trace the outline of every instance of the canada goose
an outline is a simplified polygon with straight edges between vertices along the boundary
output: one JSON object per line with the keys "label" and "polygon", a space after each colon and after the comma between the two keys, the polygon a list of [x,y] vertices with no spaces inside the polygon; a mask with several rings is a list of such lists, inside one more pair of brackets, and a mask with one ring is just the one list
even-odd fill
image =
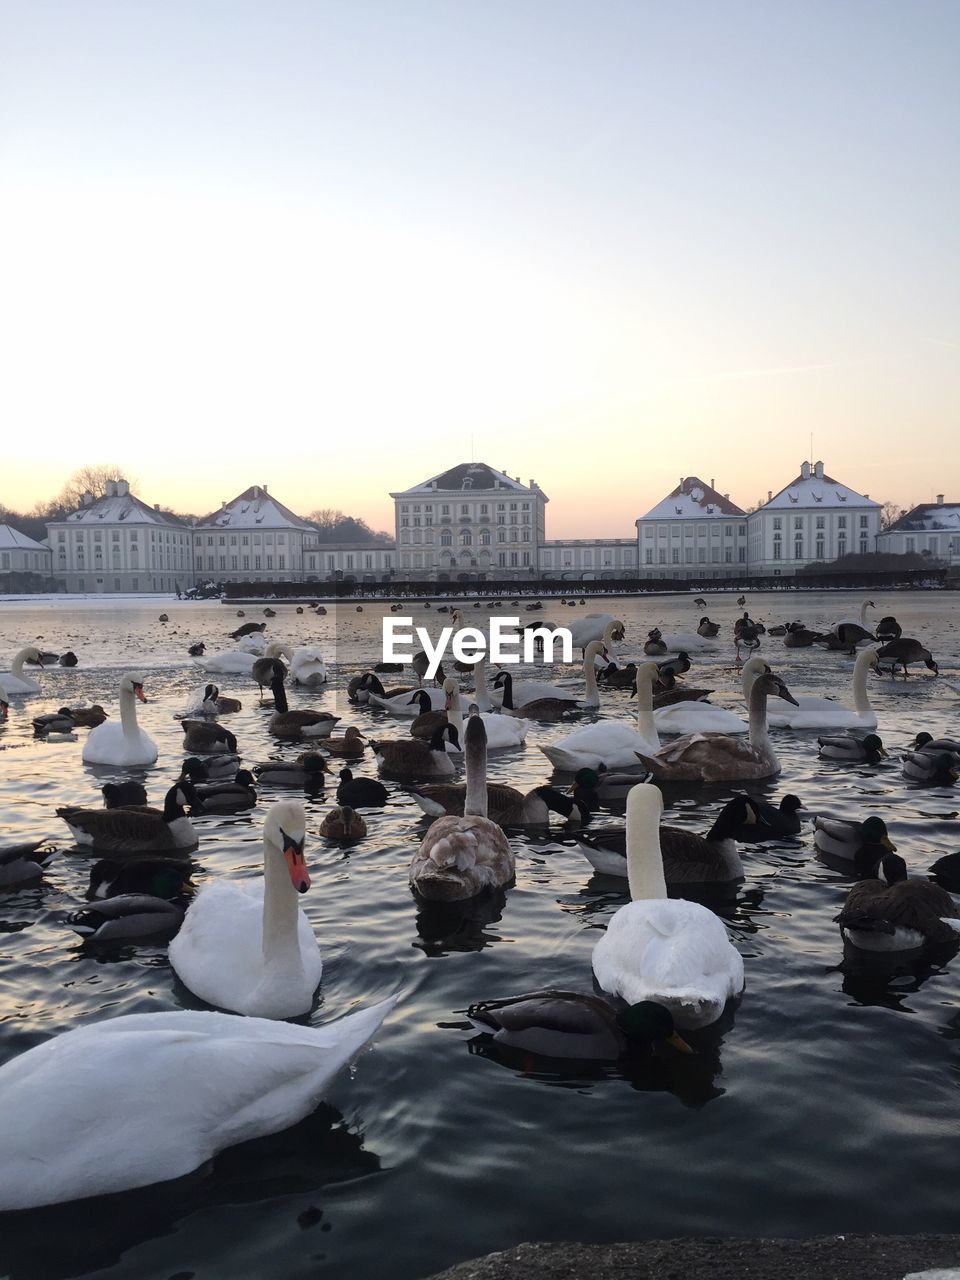
{"label": "canada goose", "polygon": [[57,851],[55,847],[44,840],[5,846],[0,846],[0,888],[4,888],[37,878],[42,875],[46,867]]}
{"label": "canada goose", "polygon": [[325,738],[323,746],[329,755],[344,758],[360,758],[365,752],[365,741],[364,736],[356,726],[350,726],[345,729],[343,736]]}
{"label": "canada goose", "polygon": [[[667,885],[706,884],[731,885],[743,879],[743,867],[736,841],[736,831],[755,822],[755,814],[749,799],[741,794],[725,803],[705,837],[684,828],[660,825],[660,842],[664,878]],[[578,835],[576,847],[599,873],[626,877],[627,873],[627,829],[623,826],[604,828],[592,834]]]}
{"label": "canada goose", "polygon": [[[263,633],[266,628],[266,622],[252,622],[245,623],[229,634],[231,639],[238,640],[247,635],[254,633]],[[237,616],[244,616],[243,611],[239,611]]]}
{"label": "canada goose", "polygon": [[705,638],[714,638],[719,634],[720,628],[720,624],[712,622],[705,614],[700,620],[697,627],[697,634]]}
{"label": "canada goose", "polygon": [[824,736],[817,739],[820,758],[843,763],[860,763],[877,764],[888,755],[879,736],[873,732],[860,738],[847,734]]}
{"label": "canada goose", "polygon": [[744,986],[743,960],[730,942],[724,925],[713,912],[696,902],[668,898],[659,841],[662,796],[656,786],[638,784],[628,795],[626,817],[628,882],[632,901],[614,913],[593,952],[592,963],[596,980],[602,989],[632,1004],[649,998],[668,1007],[679,1027],[701,1027],[716,1021],[729,998],[739,995]]}
{"label": "canada goose", "polygon": [[925,878],[908,878],[906,864],[898,854],[889,853],[876,868],[879,878],[862,879],[850,889],[843,908],[835,920],[840,926],[844,940],[859,951],[877,952],[914,950],[923,946],[956,942],[960,927],[960,912],[947,890]]}
{"label": "canada goose", "polygon": [[345,768],[340,771],[340,780],[336,794],[337,801],[342,805],[346,804],[353,808],[362,807],[383,807],[388,803],[389,795],[385,786],[375,778],[355,777],[349,768]]}
{"label": "canada goose", "polygon": [[9,672],[0,671],[0,692],[7,700],[14,695],[24,695],[40,693],[40,686],[35,680],[23,675],[23,666],[25,662],[43,665],[41,651],[34,646],[26,646],[15,655]]}
{"label": "canada goose", "polygon": [[960,776],[960,755],[950,752],[940,752],[925,750],[917,752],[904,752],[901,756],[901,770],[904,777],[912,781],[924,783],[929,785],[946,786],[953,785]]}
{"label": "canada goose", "polygon": [[215,782],[197,784],[194,788],[195,796],[191,811],[194,816],[201,814],[241,812],[256,805],[257,799],[253,775],[248,770],[242,769],[237,771],[232,781],[226,780]]}
{"label": "canada goose", "polygon": [[394,777],[415,779],[454,774],[455,768],[446,744],[449,740],[451,751],[459,751],[459,735],[455,724],[446,724],[436,729],[429,743],[417,738],[370,740],[379,767],[386,770]]}
{"label": "canada goose", "polygon": [[214,717],[221,714],[229,714],[234,713],[242,709],[242,705],[239,700],[219,695],[219,687],[214,684],[207,684],[193,695],[188,705],[185,713],[187,717],[202,716]]}
{"label": "canada goose", "polygon": [[508,1048],[521,1050],[526,1054],[569,1061],[616,1061],[631,1053],[664,1041],[685,1054],[693,1051],[676,1031],[673,1016],[668,1009],[654,1001],[641,1001],[620,1011],[596,995],[553,989],[549,989],[506,998],[478,1002],[468,1007],[467,1016],[484,1030],[492,1029],[494,1042]]}
{"label": "canada goose", "polygon": [[253,771],[261,784],[285,787],[316,789],[323,787],[325,780],[323,775],[331,772],[323,757],[316,753],[305,753],[298,761],[272,760],[254,766]]}
{"label": "canada goose", "polygon": [[742,843],[758,843],[763,841],[787,838],[799,834],[801,827],[800,811],[804,808],[797,795],[788,794],[782,797],[778,806],[752,796],[747,796],[748,804],[754,815],[754,820],[745,823],[738,827],[734,834],[735,839]]}
{"label": "canada goose", "polygon": [[306,709],[289,710],[283,680],[277,677],[271,685],[274,695],[275,710],[269,721],[268,728],[274,736],[289,740],[294,740],[303,737],[319,738],[328,736],[340,718],[329,713]]}
{"label": "canada goose", "polygon": [[[499,671],[494,679],[495,687],[504,691],[501,709],[502,714],[534,720],[544,723],[555,723],[560,721],[564,715],[578,709],[577,702],[548,697],[536,698],[519,708],[514,707],[513,688],[513,678],[510,672]],[[593,688],[596,689],[596,678],[593,676]]]}
{"label": "canada goose", "polygon": [[136,700],[147,703],[142,674],[128,673],[121,678],[119,691],[120,723],[104,723],[91,730],[83,746],[82,759],[83,763],[125,766],[149,766],[157,760],[158,750],[155,743],[140,727],[137,720]]}
{"label": "canada goose", "polygon": [[783,642],[785,648],[808,648],[822,638],[820,634],[806,628],[799,622],[786,624]]}
{"label": "canada goose", "polygon": [[749,703],[749,739],[745,742],[742,737],[725,734],[693,734],[678,739],[654,754],[638,750],[638,759],[659,779],[671,781],[689,781],[712,782],[768,777],[779,773],[781,766],[772,748],[767,729],[766,709],[768,697],[777,697],[795,704],[795,700],[784,682],[773,673],[764,673],[754,681]]}
{"label": "canada goose", "polygon": [[[369,705],[381,708],[398,717],[408,717],[412,719],[421,714],[426,705],[423,699],[415,699],[411,696],[418,690],[406,688],[390,689],[384,690],[381,681],[372,673],[366,673],[357,698],[362,701],[364,691]],[[425,698],[429,699],[429,707],[436,710],[445,709],[446,695],[441,687],[420,690]],[[465,701],[460,694],[461,706],[465,706]]]}
{"label": "canada goose", "polygon": [[915,639],[901,637],[886,644],[877,650],[878,659],[891,659],[890,673],[895,676],[897,665],[902,666],[905,678],[908,674],[908,664],[922,661],[927,668],[938,675],[939,669],[930,652]]}
{"label": "canada goose", "polygon": [[8,719],[9,709],[9,704],[3,697],[1,692],[0,695],[0,725]]}
{"label": "canada goose", "polygon": [[185,719],[180,722],[184,733],[183,746],[185,751],[204,753],[218,753],[222,752],[237,753],[237,741],[235,735],[219,724],[200,720]]}
{"label": "canada goose", "polygon": [[191,875],[192,863],[180,858],[140,858],[129,861],[102,859],[91,868],[86,896],[90,901],[130,894],[139,894],[167,899],[179,898],[192,891]]}
{"label": "canada goose", "polygon": [[0,1133],[0,1211],[21,1210],[128,1190],[183,1177],[235,1142],[277,1133],[313,1113],[332,1079],[358,1056],[396,1002],[390,998],[326,1025],[300,1025],[250,1017],[239,1018],[208,1011],[179,1010],[116,1016],[85,1023],[35,1046],[0,1066],[0,1093],[5,1122]]}
{"label": "canada goose", "polygon": [[[416,703],[421,709],[409,726],[411,735],[417,738],[428,740],[432,738],[437,729],[448,723],[448,713],[446,709],[433,709],[429,695],[424,689],[417,689],[411,696],[410,703]],[[460,692],[455,680],[448,678],[442,683],[445,697],[445,708],[452,706],[452,699]]]}
{"label": "canada goose", "polygon": [[197,835],[189,818],[185,816],[184,807],[193,801],[193,788],[190,782],[182,778],[167,791],[163,811],[145,807],[106,809],[91,809],[75,806],[57,808],[56,813],[66,824],[77,844],[127,854],[195,849],[198,843]]}
{"label": "canada goose", "polygon": [[[514,788],[500,783],[487,783],[487,817],[501,826],[548,826],[551,811],[563,815],[568,826],[586,825],[592,814],[584,796],[569,796],[552,787],[540,785],[525,794]],[[465,783],[425,784],[410,789],[410,793],[419,807],[430,817],[457,816],[464,814],[467,788]]]}
{"label": "canada goose", "polygon": [[163,898],[140,894],[124,894],[110,897],[85,906],[67,917],[67,924],[87,942],[114,942],[172,934],[183,924],[184,908]]}
{"label": "canada goose", "polygon": [[657,627],[648,632],[648,637],[643,646],[643,651],[646,656],[660,656],[667,653],[667,646],[662,639],[662,634]]}
{"label": "canada goose", "polygon": [[146,806],[148,802],[146,789],[143,784],[135,780],[125,780],[118,783],[106,783],[101,788],[105,809]]}
{"label": "canada goose", "polygon": [[373,669],[375,673],[397,673],[403,671],[404,665],[402,662],[396,662],[380,661],[375,664]]}
{"label": "canada goose", "polygon": [[890,840],[884,820],[878,816],[872,815],[862,821],[852,821],[818,816],[814,818],[814,842],[816,851],[854,863],[860,850],[865,847],[880,848],[885,852],[896,852],[896,847]]}
{"label": "canada goose", "polygon": [[930,876],[952,893],[960,892],[960,853],[951,853],[938,859],[930,867]]}
{"label": "canada goose", "polygon": [[290,659],[292,652],[289,647],[273,641],[266,649],[264,656],[255,659],[251,666],[251,675],[254,682],[258,684],[261,694],[265,687],[272,687],[276,678],[285,679],[288,671],[285,666],[280,660],[283,655]]}
{"label": "canada goose", "polygon": [[263,877],[234,883],[223,877],[207,882],[195,896],[182,929],[169,948],[170,965],[190,991],[214,1007],[251,1016],[285,1019],[309,1013],[322,973],[322,958],[313,930],[299,905],[298,897],[310,889],[311,880],[305,857],[305,815],[302,801],[282,798],[267,811],[263,829]]}
{"label": "canada goose", "polygon": [[205,642],[201,641],[188,646],[188,656],[200,657],[204,654],[206,647]]}
{"label": "canada goose", "polygon": [[[385,689],[375,672],[367,671],[363,675],[353,678],[348,685],[348,697],[353,693],[351,700],[361,703],[368,703],[373,696],[381,701],[374,704],[383,706],[385,702],[404,697],[408,699],[419,690],[411,686],[397,686]],[[431,698],[430,706],[439,707],[443,705],[442,695],[438,695],[438,699],[434,700],[430,692],[427,693]],[[415,716],[417,712],[410,712]]]}
{"label": "canada goose", "polygon": [[877,625],[876,630],[876,638],[882,642],[887,642],[899,639],[902,635],[902,628],[895,617],[888,615],[881,619]]}
{"label": "canada goose", "polygon": [[430,901],[457,901],[471,898],[485,890],[506,886],[514,880],[515,864],[513,851],[501,828],[487,817],[486,748],[486,730],[480,716],[471,716],[465,730],[464,754],[467,777],[464,815],[439,817],[429,827],[410,865],[409,880],[412,888],[420,898]]}
{"label": "canada goose", "polygon": [[356,841],[367,835],[367,826],[362,816],[348,806],[344,805],[335,807],[324,816],[319,829],[321,836],[330,839],[345,841]]}

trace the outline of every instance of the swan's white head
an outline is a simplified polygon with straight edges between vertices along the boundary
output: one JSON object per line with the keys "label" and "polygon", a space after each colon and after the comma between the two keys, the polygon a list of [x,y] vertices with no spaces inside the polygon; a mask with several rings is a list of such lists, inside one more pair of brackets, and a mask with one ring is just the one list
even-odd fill
{"label": "swan's white head", "polygon": [[37,665],[43,665],[41,651],[35,646],[27,646],[16,655],[22,662]]}
{"label": "swan's white head", "polygon": [[606,647],[602,640],[594,640],[589,643],[585,650],[585,661],[589,666],[594,663],[597,656],[606,654]]}
{"label": "swan's white head", "polygon": [[879,664],[879,657],[876,649],[871,648],[861,651],[857,658],[857,665],[873,668],[878,668]]}
{"label": "swan's white head", "polygon": [[269,846],[269,850],[280,852],[285,859],[293,887],[302,894],[309,889],[311,882],[304,855],[305,835],[305,815],[303,803],[293,800],[285,800],[276,802],[268,812],[264,825],[264,842]]}
{"label": "swan's white head", "polygon": [[144,678],[140,673],[127,673],[122,679],[120,683],[120,689],[121,693],[131,693],[140,701],[146,703],[147,699],[143,690]]}
{"label": "swan's white head", "polygon": [[457,696],[458,690],[458,682],[451,677],[447,677],[443,682],[442,689],[445,696],[445,709],[449,711],[453,706],[453,699]]}
{"label": "swan's white head", "polygon": [[757,656],[748,659],[743,665],[741,673],[742,688],[747,699],[757,677],[763,674],[769,673],[771,669],[764,659]]}
{"label": "swan's white head", "polygon": [[659,676],[659,668],[655,662],[646,662],[639,665],[636,674],[636,682],[638,687],[645,684],[652,688]]}

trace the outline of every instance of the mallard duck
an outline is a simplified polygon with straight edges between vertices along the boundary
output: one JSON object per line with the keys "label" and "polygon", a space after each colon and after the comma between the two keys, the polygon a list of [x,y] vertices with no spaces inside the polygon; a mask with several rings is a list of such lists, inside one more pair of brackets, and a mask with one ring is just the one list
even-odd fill
{"label": "mallard duck", "polygon": [[397,777],[416,779],[426,777],[451,775],[456,770],[446,745],[449,741],[451,751],[459,751],[459,736],[456,726],[448,724],[437,728],[429,743],[417,738],[370,740],[378,766]]}
{"label": "mallard duck", "polygon": [[322,756],[316,753],[304,753],[297,761],[271,760],[253,766],[253,772],[261,784],[285,787],[317,789],[324,786],[325,780],[324,775],[331,772]]}
{"label": "mallard duck", "polygon": [[354,841],[363,838],[367,833],[367,826],[362,816],[349,806],[344,805],[335,807],[324,816],[319,829],[321,835],[326,838],[342,841]]}
{"label": "mallard duck", "polygon": [[960,754],[960,740],[944,737],[935,738],[927,732],[919,732],[914,739],[914,748],[919,751],[943,752]]}
{"label": "mallard duck", "polygon": [[233,779],[199,784],[194,787],[194,799],[191,810],[193,815],[216,813],[228,813],[241,812],[257,805],[257,796],[252,773],[244,769],[237,771]]}
{"label": "mallard duck", "polygon": [[275,710],[268,723],[269,730],[274,736],[288,740],[294,740],[301,737],[320,738],[329,736],[334,726],[338,723],[340,718],[330,713],[307,709],[289,710],[283,680],[277,677],[271,685],[274,695]]}
{"label": "mallard duck", "polygon": [[485,890],[502,887],[512,882],[515,872],[514,854],[501,828],[487,817],[486,750],[486,730],[480,716],[471,716],[466,726],[464,755],[467,778],[464,817],[445,816],[432,823],[411,863],[409,877],[411,887],[420,898],[430,901],[456,901],[471,898]]}
{"label": "mallard duck", "polygon": [[185,719],[180,722],[184,734],[183,745],[184,750],[209,754],[227,752],[236,755],[237,749],[237,740],[234,734],[219,724],[201,720]]}
{"label": "mallard duck", "polygon": [[37,878],[43,874],[47,866],[57,851],[55,847],[45,840],[36,841],[5,846],[0,846],[0,888],[4,888]]}
{"label": "mallard duck", "polygon": [[818,816],[814,818],[814,840],[816,851],[854,863],[858,853],[863,847],[880,848],[885,852],[895,852],[896,847],[890,840],[884,820],[878,816],[872,815],[862,821],[835,819]]}
{"label": "mallard duck", "polygon": [[685,1054],[693,1051],[676,1031],[673,1016],[666,1007],[653,1001],[641,1001],[620,1011],[596,995],[562,990],[549,989],[501,999],[479,1001],[468,1008],[467,1016],[484,1030],[493,1030],[492,1039],[498,1044],[537,1056],[564,1060],[615,1061],[631,1053],[664,1041]]}
{"label": "mallard duck", "polygon": [[181,772],[193,782],[209,782],[233,778],[240,767],[240,756],[234,753],[223,752],[206,756],[202,758],[194,756],[186,758],[181,767]]}
{"label": "mallard duck", "polygon": [[662,634],[657,627],[648,632],[648,637],[643,646],[643,651],[645,655],[653,657],[660,656],[667,653],[667,646],[662,638]]}
{"label": "mallard duck", "polygon": [[960,776],[960,755],[952,752],[937,752],[926,749],[918,752],[903,752],[901,756],[901,771],[904,777],[912,781],[930,785],[945,786],[953,785]]}
{"label": "mallard duck", "polygon": [[323,1026],[303,1025],[213,1012],[177,1011],[127,1015],[90,1022],[44,1041],[0,1067],[0,1101],[5,1119],[0,1134],[0,1211],[25,1209],[91,1197],[176,1179],[207,1163],[226,1146],[280,1131],[313,1113],[334,1076],[357,1057],[396,1002],[391,998]]}
{"label": "mallard duck", "polygon": [[711,621],[708,616],[705,615],[700,618],[697,628],[697,634],[704,638],[714,638],[719,634],[720,628],[720,624]]}
{"label": "mallard duck", "polygon": [[768,697],[774,696],[795,704],[795,700],[784,682],[773,673],[763,673],[754,681],[750,699],[748,740],[728,734],[695,733],[678,739],[655,753],[637,751],[638,758],[657,778],[670,781],[716,782],[768,777],[780,772],[780,764],[772,748],[767,730],[766,708]]}
{"label": "mallard duck", "polygon": [[624,801],[631,790],[637,783],[649,781],[653,775],[637,761],[634,769],[607,770],[602,765],[597,769],[586,767],[578,770],[574,776],[572,791],[573,795],[580,799],[592,811],[598,808],[601,802]]}
{"label": "mallard duck", "polygon": [[311,881],[305,858],[305,816],[302,802],[286,798],[275,803],[267,812],[263,830],[263,879],[233,883],[222,878],[206,883],[196,896],[183,927],[169,949],[170,964],[190,991],[211,1005],[245,1015],[281,1019],[296,1017],[309,1011],[321,977],[322,961],[315,935],[298,902],[298,895],[308,891]]}
{"label": "mallard duck", "polygon": [[61,667],[68,668],[72,668],[78,666],[78,657],[73,651],[68,650],[59,656],[58,662]]}
{"label": "mallard duck", "polygon": [[136,894],[167,899],[176,899],[192,892],[193,886],[191,882],[192,863],[181,858],[140,858],[129,861],[102,859],[91,868],[86,898],[96,900],[124,895]]}
{"label": "mallard duck", "polygon": [[938,676],[939,669],[930,652],[915,639],[902,637],[884,644],[877,652],[879,659],[891,659],[890,674],[895,675],[897,666],[902,666],[904,677],[909,676],[908,665],[922,661],[927,668]]}
{"label": "mallard duck", "polygon": [[662,797],[657,787],[640,783],[628,795],[626,816],[628,880],[632,901],[614,913],[593,952],[593,971],[600,988],[633,1004],[648,999],[667,1006],[679,1027],[707,1026],[719,1017],[729,999],[740,994],[744,986],[744,964],[719,918],[703,905],[681,899],[668,899],[659,840]]}
{"label": "mallard duck", "polygon": [[809,648],[817,641],[821,639],[821,634],[808,629],[799,622],[795,622],[786,625],[783,639],[784,647],[789,648]]}
{"label": "mallard duck", "polygon": [[598,673],[598,678],[605,686],[613,688],[632,688],[635,684],[637,668],[635,662],[630,662],[621,668],[615,662],[611,662]]}
{"label": "mallard duck", "polygon": [[[746,796],[738,795],[726,803],[704,837],[690,830],[667,825],[660,827],[660,844],[664,878],[667,885],[702,884],[732,884],[743,879],[743,866],[737,846],[736,832],[756,820],[752,803]],[[576,847],[599,873],[627,877],[627,829],[623,827],[604,827],[592,834],[585,833],[578,836]]]}
{"label": "mallard duck", "polygon": [[864,763],[875,765],[888,755],[878,734],[869,733],[860,738],[847,734],[824,736],[817,739],[820,758],[843,763]]}
{"label": "mallard duck", "polygon": [[86,942],[113,942],[159,936],[168,936],[177,931],[183,923],[184,912],[181,906],[164,898],[141,894],[124,894],[110,897],[84,907],[68,916],[67,921],[71,929],[83,936]]}
{"label": "mallard duck", "polygon": [[188,850],[198,847],[197,834],[185,812],[185,807],[193,801],[193,786],[182,777],[167,792],[162,811],[146,807],[107,809],[91,809],[75,806],[57,808],[56,813],[66,824],[77,844],[127,854],[173,850]]}
{"label": "mallard duck", "polygon": [[340,780],[336,793],[337,800],[341,805],[345,804],[353,808],[362,807],[383,807],[388,803],[389,794],[385,786],[376,779],[364,777],[355,777],[349,768],[343,768],[339,774]]}
{"label": "mallard duck", "polygon": [[861,951],[880,952],[915,950],[923,946],[956,942],[960,929],[960,912],[946,889],[924,878],[908,878],[906,864],[897,854],[889,853],[876,868],[879,878],[863,878],[851,888],[843,908],[835,919],[846,943]]}
{"label": "mallard duck", "polygon": [[169,621],[169,617],[165,612],[158,616],[158,621],[162,623],[166,623]]}
{"label": "mallard duck", "polygon": [[204,655],[206,647],[205,642],[201,641],[190,645],[187,651],[189,656],[196,657],[200,657]]}
{"label": "mallard duck", "polygon": [[356,726],[348,726],[341,737],[329,737],[324,739],[324,748],[330,756],[345,758],[360,758],[365,752],[365,737]]}
{"label": "mallard duck", "polygon": [[[487,817],[501,826],[548,826],[551,812],[561,814],[570,826],[584,825],[590,820],[591,810],[584,796],[569,796],[553,787],[545,786],[536,787],[525,794],[513,787],[497,783],[487,783]],[[461,816],[465,811],[467,785],[463,783],[429,784],[409,789],[414,801],[429,817]]]}

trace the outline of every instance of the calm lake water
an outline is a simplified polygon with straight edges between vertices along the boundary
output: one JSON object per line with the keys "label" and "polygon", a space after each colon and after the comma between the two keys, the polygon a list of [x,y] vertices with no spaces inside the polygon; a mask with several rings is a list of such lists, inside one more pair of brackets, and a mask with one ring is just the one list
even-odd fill
{"label": "calm lake water", "polygon": [[[799,839],[745,850],[746,880],[724,917],[745,962],[748,984],[740,1006],[694,1040],[695,1057],[664,1053],[632,1071],[552,1072],[541,1063],[498,1060],[462,1012],[473,1001],[551,985],[590,990],[592,946],[624,896],[624,883],[596,876],[565,835],[516,835],[517,882],[494,907],[423,914],[408,892],[407,869],[427,822],[397,784],[387,809],[368,812],[369,837],[346,853],[315,835],[329,801],[309,801],[308,848],[314,888],[301,900],[324,951],[323,985],[312,1021],[322,1022],[402,988],[405,998],[351,1074],[344,1073],[317,1114],[287,1132],[230,1150],[187,1179],[126,1194],[0,1218],[0,1273],[20,1280],[74,1276],[144,1277],[339,1276],[416,1280],[459,1260],[527,1240],[607,1241],[688,1234],[799,1235],[849,1231],[936,1232],[960,1230],[956,1193],[960,1051],[958,960],[920,963],[896,973],[845,968],[835,917],[850,882],[817,860],[808,828]],[[83,900],[91,859],[70,848],[56,805],[100,802],[101,772],[81,764],[81,742],[35,742],[29,717],[86,698],[116,712],[116,685],[125,670],[142,670],[149,702],[138,714],[161,754],[145,776],[151,800],[158,803],[184,756],[175,712],[205,679],[185,653],[191,641],[228,649],[235,610],[218,604],[107,602],[0,604],[0,667],[25,643],[79,654],[79,667],[44,671],[42,696],[15,700],[0,736],[0,809],[4,841],[50,835],[63,846],[43,880],[0,896],[0,1061],[78,1024],[128,1013],[197,1007],[170,971],[164,946],[91,948],[64,923]],[[773,797],[793,790],[811,811],[852,818],[881,813],[914,875],[960,845],[960,791],[908,785],[894,757],[875,768],[844,769],[818,761],[814,734],[774,730],[781,779],[750,788]],[[891,612],[935,653],[943,678],[871,679],[870,690],[887,748],[904,747],[918,730],[960,736],[958,598],[951,593],[877,595],[874,619]],[[324,692],[291,692],[291,704],[338,711],[346,724],[400,734],[407,725],[347,704],[345,682],[379,655],[381,609],[332,608],[324,619],[279,604],[267,638],[322,645],[333,667]],[[200,818],[195,878],[259,875],[263,810],[277,794],[265,787],[251,815]],[[649,627],[691,633],[698,615],[689,596],[546,605],[542,615],[567,622],[604,608],[627,623],[626,653],[637,651]],[[849,702],[852,658],[765,639],[761,651],[796,693],[832,693]],[[799,616],[815,630],[857,613],[861,596],[839,593],[749,596],[750,613],[770,624]],[[689,679],[716,689],[715,702],[741,708],[731,642],[734,595],[715,595],[708,613],[724,627],[715,650],[697,655]],[[298,753],[269,739],[256,687],[242,677],[221,676],[221,691],[243,699],[243,712],[223,719],[239,740],[245,764]],[[525,789],[550,779],[550,764],[537,748],[570,728],[533,727],[525,748],[492,757],[489,774]],[[667,789],[668,820],[705,831],[729,787]],[[627,693],[603,694],[603,715],[631,717]],[[412,611],[420,623],[448,621],[434,609]]]}

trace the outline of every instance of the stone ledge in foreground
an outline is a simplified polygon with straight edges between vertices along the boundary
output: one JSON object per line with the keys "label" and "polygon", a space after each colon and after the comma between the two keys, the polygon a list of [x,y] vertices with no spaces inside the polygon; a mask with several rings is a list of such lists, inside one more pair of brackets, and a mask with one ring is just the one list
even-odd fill
{"label": "stone ledge in foreground", "polygon": [[960,1280],[960,1235],[887,1236],[846,1234],[798,1239],[685,1238],[602,1245],[567,1243],[525,1243],[515,1248],[459,1264],[434,1276],[430,1280],[746,1280],[901,1280],[929,1270],[937,1273],[926,1280]]}

